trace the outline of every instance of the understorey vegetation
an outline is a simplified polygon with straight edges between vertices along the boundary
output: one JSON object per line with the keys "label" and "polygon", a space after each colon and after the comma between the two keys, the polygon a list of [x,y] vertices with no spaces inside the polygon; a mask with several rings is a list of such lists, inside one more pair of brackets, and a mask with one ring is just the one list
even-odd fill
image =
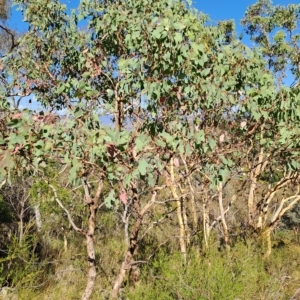
{"label": "understorey vegetation", "polygon": [[82,0],[77,10],[69,11],[65,5],[56,0],[13,0],[13,4],[21,11],[29,29],[21,35],[5,25],[11,3],[0,0],[1,36],[5,41],[0,48],[0,282],[2,287],[0,297],[16,299],[294,299],[300,297],[299,253],[300,151],[300,5],[275,6],[268,0],[260,0],[248,8],[241,23],[255,46],[250,48],[239,38],[233,21],[211,22],[208,16],[193,9],[190,3],[179,0],[101,0]]}

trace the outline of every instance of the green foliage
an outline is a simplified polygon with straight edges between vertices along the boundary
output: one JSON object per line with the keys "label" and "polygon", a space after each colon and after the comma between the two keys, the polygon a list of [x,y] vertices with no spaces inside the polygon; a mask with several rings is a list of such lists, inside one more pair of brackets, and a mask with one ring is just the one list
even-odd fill
{"label": "green foliage", "polygon": [[[96,168],[114,182],[126,175],[127,182],[149,174],[161,172],[161,159],[146,158],[142,156],[150,141],[148,136],[156,136],[155,145],[157,151],[166,150],[191,156],[197,152],[198,160],[203,162],[204,157],[214,156],[218,138],[209,128],[226,123],[226,113],[237,104],[239,90],[247,94],[253,101],[239,102],[240,109],[236,110],[234,118],[239,121],[247,113],[256,120],[268,112],[274,101],[274,93],[268,92],[273,85],[272,77],[264,71],[264,64],[260,57],[235,39],[233,22],[223,23],[216,27],[205,24],[206,17],[191,10],[181,1],[150,1],[146,4],[141,2],[126,2],[119,6],[100,2],[82,1],[80,17],[88,20],[88,34],[77,26],[77,17],[74,13],[69,16],[65,14],[65,7],[56,1],[44,6],[37,15],[34,2],[29,5],[16,1],[24,11],[25,18],[31,25],[31,29],[22,39],[22,50],[16,49],[14,54],[5,59],[12,78],[11,85],[30,91],[49,110],[53,108],[65,108],[68,118],[54,123],[47,122],[47,114],[43,113],[41,120],[33,125],[31,113],[23,112],[21,117],[7,113],[7,122],[17,133],[2,137],[10,150],[21,156],[23,166],[33,165],[36,169],[45,167],[49,157],[53,158],[64,152],[61,163],[68,165],[70,182],[78,183],[82,173],[89,173]],[[195,139],[195,130],[188,120],[195,111],[203,111],[206,119],[203,137]],[[138,117],[145,120],[136,129],[136,133],[118,129],[117,121],[126,118],[137,126],[135,109],[141,111]],[[102,113],[109,113],[114,116],[116,128],[109,128],[98,122]],[[210,169],[215,170],[210,176],[216,178],[220,176],[212,161],[206,161]],[[131,148],[135,135],[146,137],[137,139],[137,150]],[[131,162],[131,150],[138,151],[135,163]],[[193,121],[197,124],[204,117],[196,114]],[[34,67],[37,63],[46,66],[48,71]],[[152,186],[155,179],[144,177]],[[21,80],[18,75],[21,67],[24,71]],[[122,109],[116,112],[115,107],[122,103]],[[70,99],[76,99],[70,110]],[[14,168],[12,160],[7,167]],[[258,112],[257,104],[264,110]],[[2,176],[8,175],[4,168]],[[229,170],[229,166],[225,164],[223,168]]]}
{"label": "green foliage", "polygon": [[299,4],[290,4],[286,7],[278,5],[279,6],[272,6],[272,2],[269,0],[260,0],[248,8],[244,17],[241,22],[245,27],[245,30],[257,44],[261,46],[261,50],[263,54],[267,59],[269,68],[279,75],[280,80],[286,76],[286,68],[290,69],[293,75],[295,80],[298,80],[300,75],[298,66],[299,64],[298,50],[300,41],[299,34],[297,30],[299,26],[300,20],[299,16],[300,6]]}
{"label": "green foliage", "polygon": [[6,257],[0,258],[0,262],[2,270],[0,281],[2,286],[9,286],[19,288],[30,289],[37,284],[43,280],[43,267],[38,264],[38,257],[36,253],[37,241],[36,236],[28,235],[22,240],[21,244],[17,237],[13,237],[10,244],[8,245]]}
{"label": "green foliage", "polygon": [[[130,288],[126,294],[129,298],[158,299],[231,299],[239,298],[244,299],[270,299],[280,291],[280,282],[279,277],[274,281],[274,277],[278,276],[278,272],[266,273],[265,264],[260,255],[253,247],[246,246],[242,244],[237,244],[229,254],[223,253],[213,250],[206,254],[201,256],[197,253],[192,251],[189,255],[186,266],[182,261],[182,256],[178,253],[167,254],[162,251],[158,253],[156,257],[149,267],[143,268],[142,283],[132,291]],[[277,267],[283,263],[276,261]]]}

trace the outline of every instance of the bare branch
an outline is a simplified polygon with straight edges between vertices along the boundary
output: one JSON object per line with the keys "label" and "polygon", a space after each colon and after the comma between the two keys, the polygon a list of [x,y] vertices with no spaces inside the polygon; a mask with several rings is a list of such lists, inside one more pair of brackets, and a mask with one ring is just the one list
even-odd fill
{"label": "bare branch", "polygon": [[[224,215],[226,215],[226,214],[230,209],[230,208],[235,200],[236,200],[237,196],[237,194],[234,194],[231,199],[231,200],[228,205],[226,209],[225,211],[224,209]],[[214,220],[210,226],[210,230],[211,229],[220,221],[221,221],[222,217],[221,215],[219,216]]]}
{"label": "bare branch", "polygon": [[52,185],[48,183],[48,185],[53,191],[55,199],[59,206],[64,210],[67,215],[69,221],[74,230],[83,234],[85,234],[85,233],[82,228],[77,227],[72,218],[70,213],[64,206],[58,197],[57,191],[55,187]]}

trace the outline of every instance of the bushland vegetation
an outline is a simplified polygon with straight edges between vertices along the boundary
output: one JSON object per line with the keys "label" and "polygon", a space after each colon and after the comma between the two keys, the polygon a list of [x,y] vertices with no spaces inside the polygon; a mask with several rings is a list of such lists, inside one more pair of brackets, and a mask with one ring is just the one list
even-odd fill
{"label": "bushland vegetation", "polygon": [[[241,23],[255,46],[250,48],[236,32],[234,21],[211,22],[208,16],[193,9],[190,3],[177,0],[94,1],[82,0],[78,9],[69,13],[66,6],[56,0],[14,0],[28,24],[28,32],[18,36],[4,24],[0,26],[8,40],[0,55],[0,237],[1,297],[7,299],[294,299],[300,297],[299,221],[300,179],[299,169],[300,101],[300,37],[299,33],[300,5],[275,6],[268,0],[260,0],[248,8]],[[0,15],[4,20],[8,13]]]}

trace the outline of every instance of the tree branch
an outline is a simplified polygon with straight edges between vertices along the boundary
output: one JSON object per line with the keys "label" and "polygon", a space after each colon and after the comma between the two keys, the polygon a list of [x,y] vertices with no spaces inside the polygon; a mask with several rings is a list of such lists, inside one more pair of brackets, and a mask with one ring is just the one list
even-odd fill
{"label": "tree branch", "polygon": [[82,228],[77,227],[72,218],[70,213],[64,206],[58,197],[56,188],[52,185],[48,183],[48,185],[53,191],[55,199],[59,206],[64,210],[67,215],[69,221],[74,230],[83,234],[85,234],[85,233]]}

